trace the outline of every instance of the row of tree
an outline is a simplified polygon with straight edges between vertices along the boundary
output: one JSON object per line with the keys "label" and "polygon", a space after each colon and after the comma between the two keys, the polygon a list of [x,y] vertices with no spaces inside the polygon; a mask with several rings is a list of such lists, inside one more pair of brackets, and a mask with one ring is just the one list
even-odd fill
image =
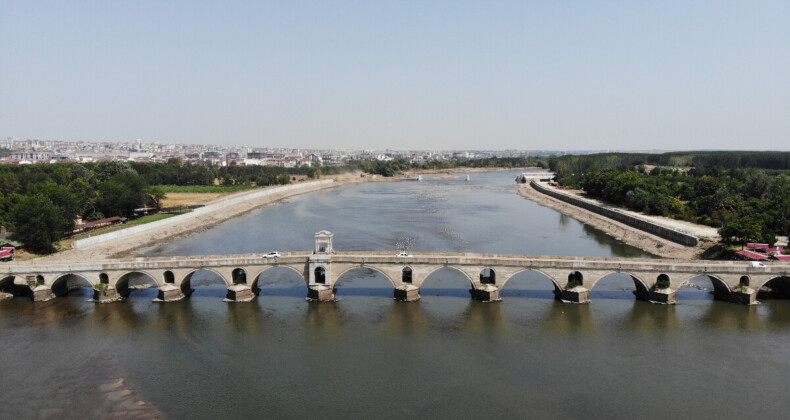
{"label": "row of tree", "polygon": [[568,155],[550,158],[548,164],[550,169],[561,176],[571,173],[583,173],[594,170],[608,169],[629,170],[637,166],[649,165],[679,168],[690,168],[700,174],[719,175],[728,170],[753,168],[757,169],[778,170],[790,170],[790,152],[757,152],[735,151],[693,151],[689,152],[671,152],[659,154],[639,153],[605,153],[585,155]]}
{"label": "row of tree", "polygon": [[786,173],[747,168],[719,170],[713,176],[705,167],[686,170],[666,168],[655,168],[647,172],[642,165],[629,168],[616,168],[596,169],[577,173],[559,172],[557,179],[561,184],[582,189],[589,195],[617,205],[654,215],[661,215],[718,227],[723,240],[730,243],[743,243],[749,241],[762,241],[772,244],[776,242],[776,235],[790,235],[790,178]]}

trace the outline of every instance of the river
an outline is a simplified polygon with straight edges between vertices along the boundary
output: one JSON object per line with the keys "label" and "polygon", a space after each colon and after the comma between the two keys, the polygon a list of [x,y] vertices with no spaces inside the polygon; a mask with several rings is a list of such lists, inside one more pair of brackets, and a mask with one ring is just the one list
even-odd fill
{"label": "river", "polygon": [[[184,302],[151,304],[156,290],[139,290],[123,302],[100,306],[87,301],[87,290],[38,304],[20,297],[0,303],[0,390],[3,396],[0,418],[88,418],[118,416],[182,418],[369,418],[623,417],[663,418],[669,413],[683,418],[782,417],[790,407],[783,387],[790,370],[790,306],[787,301],[770,301],[750,307],[713,301],[708,292],[683,288],[678,294],[678,305],[664,306],[634,301],[630,279],[609,275],[593,289],[589,305],[562,304],[554,300],[549,279],[521,274],[504,288],[501,303],[472,302],[465,279],[450,270],[437,272],[427,280],[419,303],[394,302],[390,282],[375,273],[360,269],[343,276],[336,303],[307,303],[304,283],[288,269],[273,269],[262,282],[264,292],[252,303],[223,303],[225,287],[208,273],[193,279],[194,294]],[[404,243],[414,251],[437,251],[651,258],[641,251],[516,195],[515,172],[471,173],[471,180],[436,178],[418,182],[360,184],[298,196],[249,213],[204,232],[145,250],[144,255],[198,255],[312,249],[314,231],[331,230],[336,250],[395,250]],[[707,279],[695,282],[710,289]]]}

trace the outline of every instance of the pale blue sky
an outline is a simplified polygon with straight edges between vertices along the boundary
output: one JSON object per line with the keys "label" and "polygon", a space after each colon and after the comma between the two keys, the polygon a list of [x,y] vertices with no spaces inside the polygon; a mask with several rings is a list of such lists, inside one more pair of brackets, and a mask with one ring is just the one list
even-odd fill
{"label": "pale blue sky", "polygon": [[175,143],[211,143],[282,147],[481,149],[702,149],[790,149],[790,1],[402,1],[281,1],[275,2],[66,1],[0,0],[0,137],[130,142],[137,138]]}

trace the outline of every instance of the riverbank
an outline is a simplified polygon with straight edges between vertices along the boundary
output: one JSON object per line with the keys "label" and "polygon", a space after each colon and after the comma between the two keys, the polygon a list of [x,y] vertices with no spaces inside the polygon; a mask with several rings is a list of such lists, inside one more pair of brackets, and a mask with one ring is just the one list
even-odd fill
{"label": "riverbank", "polygon": [[598,229],[627,244],[663,258],[684,259],[700,259],[705,250],[714,243],[701,237],[700,245],[693,247],[686,247],[660,237],[656,236],[562,201],[537,191],[528,184],[521,184],[519,188],[519,195],[546,207],[553,209]]}
{"label": "riverbank", "polygon": [[[165,226],[82,248],[63,251],[47,256],[30,260],[30,264],[70,263],[89,260],[94,261],[126,257],[132,255],[133,251],[161,242],[167,242],[207,230],[225,221],[242,215],[259,207],[271,204],[289,197],[331,188],[362,182],[379,182],[381,177],[361,176],[360,172],[323,177],[322,180],[335,180],[331,183],[309,186],[293,191],[285,191],[248,200],[191,218],[183,220],[176,220]],[[255,189],[224,196],[214,202],[259,192],[263,189]],[[273,186],[264,189],[272,189],[277,187]]]}

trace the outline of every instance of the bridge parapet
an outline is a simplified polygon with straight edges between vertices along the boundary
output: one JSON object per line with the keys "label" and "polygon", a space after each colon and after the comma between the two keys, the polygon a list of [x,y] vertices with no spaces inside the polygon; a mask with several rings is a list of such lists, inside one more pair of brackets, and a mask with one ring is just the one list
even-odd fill
{"label": "bridge parapet", "polygon": [[[754,304],[757,291],[767,282],[778,277],[790,277],[790,265],[773,263],[763,267],[749,267],[745,262],[660,260],[455,253],[414,253],[408,258],[396,257],[393,252],[329,252],[318,254],[308,251],[282,253],[279,258],[263,258],[263,254],[247,254],[125,259],[77,264],[14,263],[0,266],[0,286],[15,278],[27,280],[33,295],[45,300],[62,293],[63,277],[74,276],[99,290],[113,289],[122,296],[128,293],[128,278],[133,273],[145,274],[162,292],[162,301],[180,299],[191,294],[190,278],[195,272],[203,270],[214,272],[224,281],[229,290],[228,299],[234,301],[249,300],[260,291],[259,279],[264,272],[274,267],[290,268],[300,275],[308,286],[316,289],[316,295],[331,300],[341,276],[354,268],[367,268],[383,274],[399,292],[394,293],[409,300],[417,300],[424,281],[434,272],[443,268],[454,268],[468,279],[473,297],[485,300],[498,300],[499,292],[512,277],[524,271],[539,272],[552,280],[558,299],[577,302],[588,301],[590,292],[601,279],[612,273],[629,274],[634,280],[637,298],[652,301],[671,303],[677,290],[692,277],[703,275],[711,279],[717,299]],[[316,269],[324,268],[322,283],[318,279]],[[483,272],[487,269],[492,270],[494,276],[486,277]],[[109,290],[101,297],[109,299],[113,295]]]}

